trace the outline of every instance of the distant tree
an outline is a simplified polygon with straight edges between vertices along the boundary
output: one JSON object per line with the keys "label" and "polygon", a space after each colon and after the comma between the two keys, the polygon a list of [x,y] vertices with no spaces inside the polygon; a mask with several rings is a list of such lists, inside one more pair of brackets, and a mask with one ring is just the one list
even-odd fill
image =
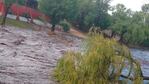
{"label": "distant tree", "polygon": [[1,25],[5,25],[7,15],[9,11],[12,4],[16,2],[16,0],[4,0],[5,7],[5,11],[2,21]]}
{"label": "distant tree", "polygon": [[146,6],[142,7],[143,9],[143,10],[138,12],[134,12],[129,9],[127,9],[124,5],[120,4],[119,3],[116,7],[115,5],[112,15],[113,20],[111,25],[110,28],[112,28],[113,33],[114,33],[119,35],[121,39],[120,40],[121,42],[133,45],[148,45],[149,47],[149,39],[148,34],[149,36],[149,29],[148,31],[149,25],[149,20],[148,22],[149,16],[148,12],[147,14],[147,9],[144,9],[148,7]]}
{"label": "distant tree", "polygon": [[16,0],[17,2],[15,3],[18,3],[20,5],[25,5],[25,0]]}
{"label": "distant tree", "polygon": [[144,13],[143,17],[144,15],[144,24],[149,25],[149,4],[144,4],[142,7],[142,12]]}
{"label": "distant tree", "polygon": [[142,6],[142,10],[141,14],[142,18],[142,22],[145,23],[143,25],[143,29],[140,30],[144,30],[143,35],[144,33],[142,45],[148,47],[149,47],[149,4],[145,4]]}
{"label": "distant tree", "polygon": [[142,11],[146,13],[149,13],[149,4],[144,4],[142,7]]}
{"label": "distant tree", "polygon": [[51,22],[52,26],[51,31],[54,31],[55,29],[56,24],[57,24],[62,20],[65,18],[66,18],[66,17],[69,13],[70,10],[68,8],[70,7],[68,5],[70,4],[66,4],[67,2],[67,0],[41,0],[39,1],[40,7],[39,5],[40,10],[51,17]]}
{"label": "distant tree", "polygon": [[109,4],[111,0],[78,0],[78,8],[79,6],[78,15],[78,21],[77,21],[79,25],[79,28],[82,30],[89,30],[89,28],[93,25],[100,27],[103,29],[107,28],[110,24],[110,15],[108,15],[108,11],[110,7]]}
{"label": "distant tree", "polygon": [[97,12],[97,14],[94,21],[95,26],[98,26],[102,28],[103,29],[105,29],[109,27],[110,25],[110,15],[108,13],[109,8],[110,10],[110,5],[108,4],[112,1],[110,0],[96,0],[96,5],[95,3],[96,7],[95,5],[96,8],[95,8]]}
{"label": "distant tree", "polygon": [[30,7],[34,9],[37,9],[38,7],[38,1],[36,0],[26,0],[26,6]]}
{"label": "distant tree", "polygon": [[130,19],[131,14],[130,10],[126,9],[126,8],[123,4],[120,4],[116,5],[114,9],[112,15],[113,13],[113,22],[111,26],[111,27],[113,31],[113,33],[119,34],[121,38],[120,40],[121,42],[124,38],[124,34],[127,33],[128,30],[127,29],[130,23],[130,21],[131,17]]}

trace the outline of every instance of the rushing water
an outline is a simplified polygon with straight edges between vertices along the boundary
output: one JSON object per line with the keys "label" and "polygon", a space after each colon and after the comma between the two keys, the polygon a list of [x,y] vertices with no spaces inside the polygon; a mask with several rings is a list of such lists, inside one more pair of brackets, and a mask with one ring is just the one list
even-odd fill
{"label": "rushing water", "polygon": [[[144,76],[148,76],[149,78],[149,50],[145,50],[135,49],[131,49],[131,52],[135,59],[139,60],[141,64],[141,66],[143,73]],[[149,83],[149,81],[144,81],[147,82]],[[146,84],[146,83],[145,82],[145,84]]]}

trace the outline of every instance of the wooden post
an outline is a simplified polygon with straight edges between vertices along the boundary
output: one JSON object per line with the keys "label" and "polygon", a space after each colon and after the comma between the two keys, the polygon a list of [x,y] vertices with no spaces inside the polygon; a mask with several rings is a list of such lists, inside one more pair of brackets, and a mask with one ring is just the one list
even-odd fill
{"label": "wooden post", "polygon": [[[20,20],[19,17],[19,11],[17,6],[17,8],[16,11],[17,9],[16,16],[16,20]],[[16,0],[16,3],[18,7],[18,0]]]}
{"label": "wooden post", "polygon": [[29,13],[30,19],[30,23],[34,23],[33,20],[32,11],[30,7],[29,9]]}
{"label": "wooden post", "polygon": [[16,21],[17,19],[19,22],[20,18],[19,20],[19,14],[17,13]]}

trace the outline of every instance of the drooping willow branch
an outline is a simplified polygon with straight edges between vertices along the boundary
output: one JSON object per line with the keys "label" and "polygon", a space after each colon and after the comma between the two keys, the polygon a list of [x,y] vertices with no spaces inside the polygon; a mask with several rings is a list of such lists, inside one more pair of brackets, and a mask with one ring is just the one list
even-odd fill
{"label": "drooping willow branch", "polygon": [[[134,78],[122,75],[120,76],[123,78],[125,78],[133,81],[134,79]],[[149,80],[149,77],[145,76],[142,76],[143,80]]]}
{"label": "drooping willow branch", "polygon": [[[117,58],[118,60],[119,58],[123,60],[119,61],[112,60],[108,63],[110,63],[109,69],[110,67],[110,73],[108,79],[111,80],[117,79],[117,77],[120,77],[128,79],[134,81],[139,78],[141,78],[141,80],[149,80],[149,77],[147,77],[143,76],[143,73],[142,72],[140,63],[132,57],[131,53],[130,53],[128,48],[122,44],[112,44],[112,46],[110,46],[110,50],[111,48],[115,51],[113,51],[114,53],[113,57]],[[90,35],[93,36],[99,35],[97,31],[97,29],[91,28],[90,31]],[[126,75],[122,75],[123,70],[125,69],[127,68],[128,72],[128,74]],[[129,68],[125,67],[124,65],[130,66],[129,67]],[[101,31],[100,34],[102,35]],[[118,68],[117,66],[118,64]],[[120,57],[117,57],[118,56]]]}
{"label": "drooping willow branch", "polygon": [[[138,68],[140,72],[139,76],[140,75],[141,78],[142,76],[143,80],[149,80],[149,77],[145,76],[143,76],[143,73],[141,68],[140,65],[138,64],[137,61],[133,59],[131,59],[131,62],[135,64],[136,64],[137,67],[138,67]],[[121,75],[122,78],[125,78],[133,81],[134,79],[135,81],[135,78],[127,76]],[[139,65],[139,66],[137,66],[137,65]]]}
{"label": "drooping willow branch", "polygon": [[[118,54],[119,52],[118,56],[121,56],[121,58],[126,59],[121,63],[126,63],[126,60],[128,62],[128,66],[130,66],[129,70],[128,71],[128,75],[123,75],[121,74],[120,77],[127,79],[132,80],[132,81],[136,79],[136,77],[141,77],[143,81],[144,80],[149,80],[149,77],[145,76],[143,76],[143,72],[142,71],[141,66],[138,61],[137,63],[137,60],[133,59],[130,52],[127,54],[123,54],[126,53],[125,51],[123,52],[124,49],[122,48],[118,50]],[[116,74],[115,73],[116,68],[115,70],[116,67],[111,64],[112,69],[111,67],[112,70],[111,73],[109,77],[110,80],[114,78]],[[134,77],[131,77],[131,73],[132,75],[133,70],[136,70]],[[125,67],[121,66],[121,71],[120,71],[121,73],[123,69],[125,69]],[[117,53],[117,48],[116,51]]]}

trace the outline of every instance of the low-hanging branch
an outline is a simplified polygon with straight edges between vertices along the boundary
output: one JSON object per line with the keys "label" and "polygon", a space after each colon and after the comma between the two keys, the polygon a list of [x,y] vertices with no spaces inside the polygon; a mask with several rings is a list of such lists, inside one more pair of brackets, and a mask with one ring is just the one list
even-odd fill
{"label": "low-hanging branch", "polygon": [[[125,78],[130,80],[134,80],[134,78],[133,77],[129,77],[127,76],[121,75],[122,78]],[[143,80],[149,80],[149,77],[145,76],[142,76]]]}

